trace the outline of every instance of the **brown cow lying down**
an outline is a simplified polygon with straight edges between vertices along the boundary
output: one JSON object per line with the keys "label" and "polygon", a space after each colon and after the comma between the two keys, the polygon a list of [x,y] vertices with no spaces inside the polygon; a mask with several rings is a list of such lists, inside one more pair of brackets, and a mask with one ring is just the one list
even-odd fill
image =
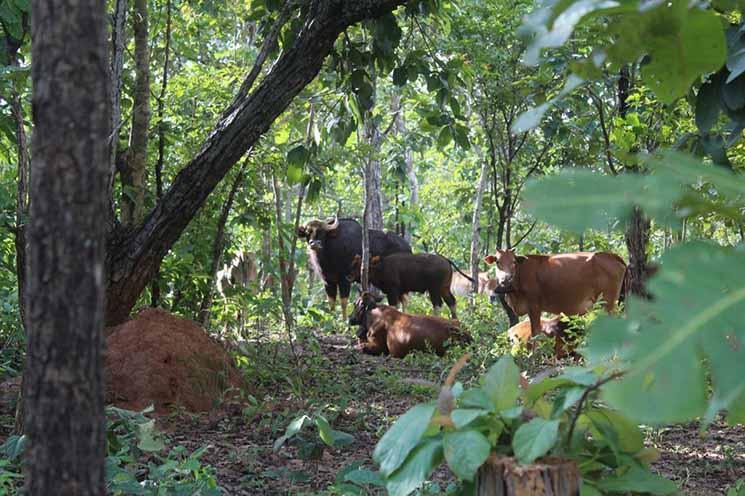
{"label": "brown cow lying down", "polygon": [[621,293],[626,269],[626,263],[616,254],[601,252],[580,252],[547,256],[541,255],[518,256],[511,250],[497,250],[497,254],[486,256],[485,263],[496,265],[496,280],[489,281],[488,292],[492,301],[501,293],[505,293],[507,303],[517,315],[529,315],[532,335],[536,337],[541,331],[541,312],[570,315],[580,315],[586,313],[598,299],[602,298],[605,302],[605,309],[609,312],[613,311]]}
{"label": "brown cow lying down", "polygon": [[[541,319],[541,334],[555,338],[555,354],[557,358],[562,358],[567,355],[574,354],[572,344],[567,342],[567,335],[565,331],[569,325],[563,321],[561,316],[558,316],[551,319]],[[531,340],[531,329],[530,320],[526,319],[508,329],[507,333],[513,348],[520,346],[524,346],[530,350],[534,349],[535,345]]]}
{"label": "brown cow lying down", "polygon": [[365,291],[357,300],[349,320],[349,325],[358,325],[359,350],[372,355],[388,354],[396,358],[402,358],[412,351],[433,351],[441,356],[445,353],[446,341],[451,340],[466,343],[472,342],[470,335],[458,328],[458,322],[438,317],[412,315],[401,312],[389,305],[378,305],[379,300]]}

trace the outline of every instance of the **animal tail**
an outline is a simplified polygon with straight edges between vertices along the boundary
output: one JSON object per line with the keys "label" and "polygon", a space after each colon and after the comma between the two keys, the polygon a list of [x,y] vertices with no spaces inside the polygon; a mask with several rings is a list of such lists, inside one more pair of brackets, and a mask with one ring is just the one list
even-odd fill
{"label": "animal tail", "polygon": [[463,272],[452,260],[447,257],[440,255],[441,256],[446,260],[447,260],[452,267],[463,276],[473,283],[474,281],[471,277]]}

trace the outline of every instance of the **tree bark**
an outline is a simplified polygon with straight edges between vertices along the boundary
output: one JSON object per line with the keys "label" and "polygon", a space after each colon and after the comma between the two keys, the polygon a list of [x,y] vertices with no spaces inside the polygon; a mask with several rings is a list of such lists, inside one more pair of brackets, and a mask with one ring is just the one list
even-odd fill
{"label": "tree bark", "polygon": [[[400,94],[397,93],[391,96],[391,110],[395,113],[396,117],[395,127],[396,133],[404,144],[404,155],[405,169],[409,190],[409,210],[413,210],[419,202],[419,185],[411,147],[406,144],[407,131],[403,108]],[[403,236],[405,240],[411,244],[412,240],[412,224],[408,223],[403,230]]]}
{"label": "tree bark", "polygon": [[529,465],[518,465],[514,459],[492,455],[477,473],[475,495],[483,496],[578,496],[581,479],[576,461],[548,458]]}
{"label": "tree bark", "polygon": [[626,230],[625,239],[629,255],[628,277],[626,285],[626,292],[644,298],[648,298],[649,294],[646,290],[645,286],[647,278],[647,244],[649,239],[650,229],[650,221],[644,215],[640,208],[636,207],[633,211]]}
{"label": "tree bark", "polygon": [[471,284],[473,296],[479,293],[479,266],[480,260],[479,253],[480,231],[480,220],[482,205],[483,194],[486,183],[488,160],[483,160],[474,199],[474,205],[471,230],[471,247],[470,258],[471,276],[473,280]]}
{"label": "tree bark", "polygon": [[135,45],[134,57],[135,61],[135,85],[133,99],[132,120],[129,145],[125,169],[121,174],[122,188],[121,214],[123,226],[132,226],[138,224],[144,216],[145,196],[145,184],[150,114],[150,85],[148,11],[147,0],[134,0],[133,17],[132,21]]}
{"label": "tree bark", "polygon": [[236,98],[229,106],[195,157],[183,168],[161,200],[142,222],[131,230],[117,230],[110,236],[107,255],[108,280],[107,293],[107,324],[121,323],[127,318],[138,297],[154,275],[158,263],[173,245],[212,191],[230,169],[260,138],[300,91],[315,78],[339,34],[349,26],[362,20],[376,18],[404,4],[406,0],[318,0],[313,3],[293,45],[281,55],[261,83],[250,95]]}
{"label": "tree bark", "polygon": [[109,142],[110,143],[109,164],[110,169],[107,196],[110,200],[109,210],[110,224],[114,225],[115,209],[113,198],[113,189],[117,163],[117,156],[119,141],[119,133],[121,125],[121,99],[122,79],[126,30],[127,0],[115,0],[114,10],[112,18],[111,45],[111,62],[110,67],[111,89],[110,101],[111,107],[111,118]]}
{"label": "tree bark", "polygon": [[381,185],[382,181],[379,154],[383,139],[382,135],[375,120],[371,111],[365,114],[363,134],[365,143],[368,147],[369,154],[366,161],[365,174],[366,201],[370,201],[367,205],[367,220],[369,228],[383,230],[383,214]]}
{"label": "tree bark", "polygon": [[[163,186],[162,175],[164,163],[165,145],[165,136],[166,128],[164,120],[164,99],[166,94],[168,82],[168,69],[170,56],[171,28],[171,0],[167,0],[166,7],[166,23],[165,42],[163,70],[161,82],[161,87],[157,103],[158,129],[158,155],[155,167],[156,191],[156,202],[160,201],[163,195]],[[151,307],[158,307],[160,298],[160,263],[159,261],[151,288]],[[241,170],[245,167],[245,162]],[[210,307],[211,305],[211,295],[210,297]],[[204,321],[202,325],[207,325]],[[241,171],[238,175],[242,175]]]}
{"label": "tree bark", "polygon": [[226,200],[223,204],[218,220],[216,232],[212,247],[212,255],[208,283],[200,305],[199,316],[199,320],[204,328],[208,328],[212,304],[214,296],[214,291],[216,278],[220,265],[223,252],[225,248],[225,228],[234,200],[235,196],[243,181],[244,173],[248,163],[248,158],[246,158],[240,168],[231,186]]}
{"label": "tree bark", "polygon": [[[24,114],[20,91],[16,84],[13,84],[10,92],[9,99],[11,114],[15,126],[16,142],[16,153],[18,165],[14,237],[18,300],[21,324],[25,332],[27,328],[26,321],[26,301],[25,294],[26,272],[26,221],[28,213],[28,189],[30,166],[27,137],[24,124]],[[9,67],[19,67],[18,52],[23,40],[16,40],[7,35],[5,41]],[[27,28],[25,26],[24,35]]]}
{"label": "tree bark", "polygon": [[110,102],[107,42],[106,2],[98,0],[32,0],[32,67],[34,131],[32,146],[31,198],[28,237],[29,272],[27,289],[29,333],[24,385],[26,430],[30,444],[26,456],[26,492],[31,495],[104,495],[105,426],[102,366],[105,280],[104,272],[106,224],[99,217],[108,207]]}

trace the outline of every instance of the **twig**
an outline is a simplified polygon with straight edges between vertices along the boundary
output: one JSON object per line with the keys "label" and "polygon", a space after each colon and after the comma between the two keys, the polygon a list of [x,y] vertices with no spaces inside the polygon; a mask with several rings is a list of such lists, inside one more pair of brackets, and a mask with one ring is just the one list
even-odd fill
{"label": "twig", "polygon": [[596,390],[605,384],[624,375],[626,371],[618,371],[592,385],[585,390],[579,401],[571,422],[567,438],[567,447],[570,447],[571,441],[578,418],[581,413],[583,405],[587,399],[590,393]]}

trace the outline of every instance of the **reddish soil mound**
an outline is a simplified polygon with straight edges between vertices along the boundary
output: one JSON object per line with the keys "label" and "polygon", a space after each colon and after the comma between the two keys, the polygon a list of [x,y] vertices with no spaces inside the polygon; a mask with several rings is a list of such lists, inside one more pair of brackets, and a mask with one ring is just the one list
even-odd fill
{"label": "reddish soil mound", "polygon": [[181,406],[190,411],[205,411],[217,406],[227,388],[240,386],[240,376],[227,352],[196,323],[173,315],[161,309],[145,309],[140,312],[137,317],[119,326],[107,329],[107,347],[105,363],[105,374],[107,386],[106,397],[107,401],[123,408],[136,410],[145,408],[152,403],[160,412],[172,406]]}

